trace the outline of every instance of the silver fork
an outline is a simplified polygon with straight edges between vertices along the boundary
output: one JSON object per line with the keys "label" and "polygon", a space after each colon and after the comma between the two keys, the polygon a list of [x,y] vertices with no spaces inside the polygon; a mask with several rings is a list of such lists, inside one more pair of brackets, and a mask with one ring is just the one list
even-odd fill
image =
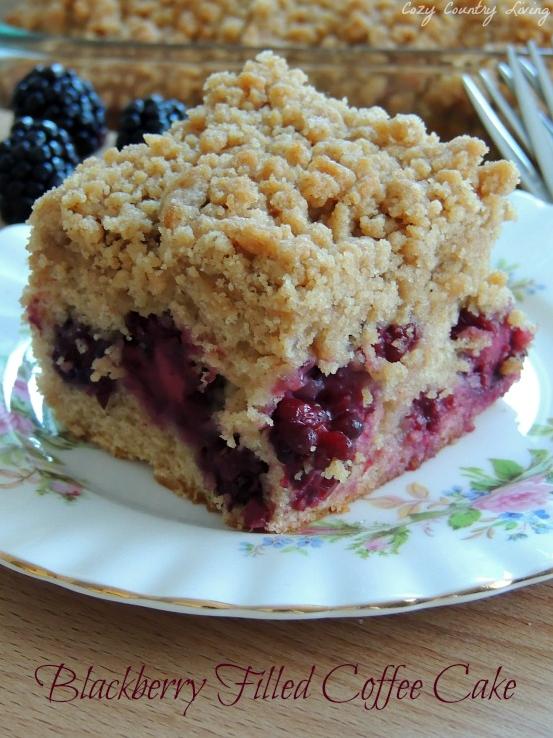
{"label": "silver fork", "polygon": [[489,135],[502,155],[513,162],[519,169],[522,186],[537,197],[548,202],[553,202],[553,84],[540,52],[532,41],[528,46],[529,59],[518,57],[512,46],[508,47],[508,63],[498,64],[498,72],[513,94],[517,102],[518,110],[505,98],[492,74],[487,70],[480,70],[476,78],[467,74],[463,74],[463,82],[466,92]]}

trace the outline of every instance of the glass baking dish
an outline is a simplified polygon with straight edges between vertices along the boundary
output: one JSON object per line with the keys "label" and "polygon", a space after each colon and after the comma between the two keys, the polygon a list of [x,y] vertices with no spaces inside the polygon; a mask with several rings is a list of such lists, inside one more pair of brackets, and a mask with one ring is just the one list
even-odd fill
{"label": "glass baking dish", "polygon": [[[132,99],[156,92],[169,97],[176,97],[191,105],[200,101],[203,80],[214,71],[238,69],[260,50],[252,47],[211,44],[157,44],[36,34],[0,22],[0,106],[7,107],[15,84],[36,64],[54,60],[75,69],[95,84],[113,118]],[[446,139],[464,133],[484,135],[461,85],[460,73],[492,65],[506,54],[504,49],[485,50],[479,49],[445,50],[427,49],[375,49],[364,45],[338,48],[278,47],[274,51],[286,57],[291,65],[302,67],[316,87],[336,97],[346,97],[351,104],[359,106],[380,105],[391,113],[415,113],[421,116],[430,128]],[[14,1],[0,0],[0,20],[15,5]],[[553,68],[553,48],[545,51],[549,65]]]}

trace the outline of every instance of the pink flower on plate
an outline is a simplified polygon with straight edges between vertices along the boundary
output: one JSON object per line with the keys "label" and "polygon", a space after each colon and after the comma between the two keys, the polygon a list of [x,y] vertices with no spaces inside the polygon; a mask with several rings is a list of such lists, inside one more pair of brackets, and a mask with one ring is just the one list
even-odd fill
{"label": "pink flower on plate", "polygon": [[79,497],[82,491],[81,487],[75,483],[67,482],[60,480],[56,480],[51,483],[51,489],[64,497],[68,499]]}
{"label": "pink flower on plate", "polygon": [[27,403],[31,401],[30,400],[28,385],[26,381],[20,378],[17,378],[13,387],[12,392],[12,396],[16,397],[20,400]]}
{"label": "pink flower on plate", "polygon": [[26,435],[34,430],[34,426],[31,420],[18,413],[13,412],[9,413],[4,406],[0,404],[0,436],[9,432],[18,432],[24,435]]}
{"label": "pink flower on plate", "polygon": [[363,544],[365,549],[369,551],[379,551],[385,549],[387,545],[387,541],[382,538],[377,538],[368,540]]}
{"label": "pink flower on plate", "polygon": [[544,476],[536,476],[536,477],[523,480],[507,485],[492,492],[475,501],[472,505],[476,508],[497,513],[510,512],[522,512],[533,509],[539,509],[548,503],[550,494],[553,490],[553,485],[546,482]]}

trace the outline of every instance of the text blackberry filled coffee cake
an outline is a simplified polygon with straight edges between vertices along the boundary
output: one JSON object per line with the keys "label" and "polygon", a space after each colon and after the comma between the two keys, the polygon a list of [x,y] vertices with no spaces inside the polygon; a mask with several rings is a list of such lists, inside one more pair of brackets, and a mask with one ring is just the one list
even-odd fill
{"label": "text blackberry filled coffee cake", "polygon": [[300,70],[289,70],[284,60],[266,51],[237,74],[219,73],[206,80],[204,102],[167,133],[84,162],[63,185],[42,197],[34,208],[30,246],[31,279],[24,300],[42,373],[40,385],[57,417],[74,435],[92,440],[117,456],[144,460],[153,467],[156,478],[174,490],[222,511],[230,525],[253,530],[286,531],[347,504],[407,469],[414,469],[445,445],[473,428],[473,418],[506,392],[519,375],[531,334],[514,305],[503,274],[489,270],[490,249],[503,220],[512,216],[506,197],[517,184],[515,169],[506,161],[483,163],[484,143],[465,136],[444,144],[414,116],[389,117],[381,108],[357,109],[315,91]]}

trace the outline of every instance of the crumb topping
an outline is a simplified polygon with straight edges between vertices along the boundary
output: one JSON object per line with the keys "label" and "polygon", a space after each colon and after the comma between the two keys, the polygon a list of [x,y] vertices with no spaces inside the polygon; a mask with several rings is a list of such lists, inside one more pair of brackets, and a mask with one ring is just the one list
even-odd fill
{"label": "crumb topping", "polygon": [[262,405],[275,382],[310,360],[328,372],[348,363],[357,347],[373,360],[378,324],[415,322],[424,328],[420,345],[400,363],[376,362],[391,394],[405,382],[406,366],[427,365],[428,384],[451,385],[453,361],[448,349],[440,353],[461,305],[470,302],[484,310],[504,310],[511,300],[508,288],[489,271],[489,252],[501,222],[512,215],[505,198],[517,182],[515,168],[506,162],[482,162],[487,149],[482,141],[464,136],[444,144],[415,115],[390,117],[380,108],[355,108],[314,90],[300,70],[289,70],[284,59],[265,51],[238,73],[217,73],[205,81],[205,102],[163,136],[146,136],[146,142],[86,160],[64,184],[37,201],[32,218],[31,261],[33,275],[26,299],[47,303],[53,322],[74,311],[78,319],[103,331],[125,331],[124,316],[130,311],[160,314],[168,309],[202,349],[208,364],[225,375],[249,400],[236,403],[238,418],[246,407]]}

